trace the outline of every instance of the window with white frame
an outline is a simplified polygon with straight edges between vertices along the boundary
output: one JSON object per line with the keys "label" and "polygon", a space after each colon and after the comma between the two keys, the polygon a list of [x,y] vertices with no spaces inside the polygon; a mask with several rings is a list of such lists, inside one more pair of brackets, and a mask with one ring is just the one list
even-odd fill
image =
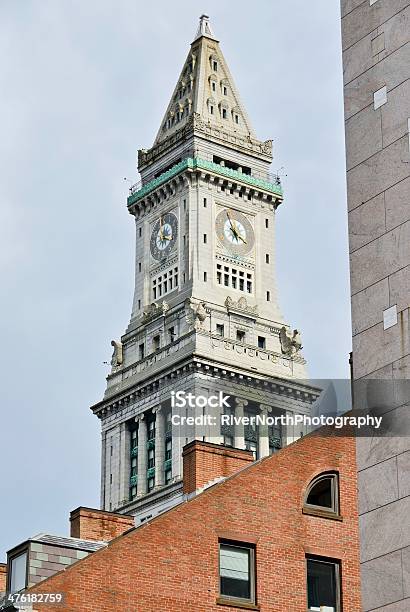
{"label": "window with white frame", "polygon": [[217,263],[216,276],[217,284],[232,289],[251,294],[253,291],[253,272],[246,270],[242,270],[236,267],[229,265]]}
{"label": "window with white frame", "polygon": [[154,301],[173,291],[178,288],[178,266],[170,269],[159,274],[152,279],[152,297]]}

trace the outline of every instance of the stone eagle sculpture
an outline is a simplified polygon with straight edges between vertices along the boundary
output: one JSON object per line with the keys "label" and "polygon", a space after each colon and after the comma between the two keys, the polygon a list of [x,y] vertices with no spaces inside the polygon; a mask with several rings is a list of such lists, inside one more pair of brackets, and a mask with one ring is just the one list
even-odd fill
{"label": "stone eagle sculpture", "polygon": [[289,355],[287,356],[296,355],[302,348],[301,337],[300,333],[297,329],[293,330],[293,334],[289,331],[283,326],[280,331],[279,335],[281,346],[282,354]]}

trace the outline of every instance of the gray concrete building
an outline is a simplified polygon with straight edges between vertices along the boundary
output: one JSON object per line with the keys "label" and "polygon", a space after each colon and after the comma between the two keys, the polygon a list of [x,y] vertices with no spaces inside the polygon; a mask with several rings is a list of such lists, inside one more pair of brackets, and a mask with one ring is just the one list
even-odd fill
{"label": "gray concrete building", "polygon": [[360,514],[363,611],[404,612],[410,610],[410,482],[409,393],[405,383],[410,377],[409,306],[410,284],[410,161],[409,138],[410,116],[410,0],[341,0],[349,234],[351,269],[351,294],[353,349],[353,374],[356,390],[359,382],[367,381],[367,394],[397,429],[394,436],[357,438]]}
{"label": "gray concrete building", "polygon": [[182,500],[182,447],[194,438],[253,450],[256,457],[263,457],[306,433],[305,427],[234,426],[178,429],[171,419],[183,410],[186,416],[202,416],[205,407],[172,407],[172,392],[182,391],[207,398],[220,391],[231,397],[229,409],[234,416],[308,414],[320,391],[308,383],[299,332],[286,323],[279,309],[275,278],[274,228],[276,211],[284,199],[279,177],[270,175],[272,140],[261,141],[256,137],[220,47],[204,15],[191,46],[152,147],[138,151],[138,168],[142,181],[131,188],[127,204],[136,226],[135,292],[130,323],[122,339],[113,341],[112,367],[103,400],[92,408],[102,425],[101,508],[135,515],[138,523]]}

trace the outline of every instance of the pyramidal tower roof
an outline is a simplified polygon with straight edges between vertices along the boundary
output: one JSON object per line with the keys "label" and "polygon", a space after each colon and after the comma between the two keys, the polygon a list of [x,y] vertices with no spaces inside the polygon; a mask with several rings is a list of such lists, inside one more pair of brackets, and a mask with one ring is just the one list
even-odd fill
{"label": "pyramidal tower roof", "polygon": [[241,136],[255,138],[254,132],[224,57],[219,46],[219,42],[214,35],[207,15],[202,15],[196,35],[184,64],[154,143],[155,147],[185,125],[193,115],[199,116],[204,123],[214,128],[227,128]]}

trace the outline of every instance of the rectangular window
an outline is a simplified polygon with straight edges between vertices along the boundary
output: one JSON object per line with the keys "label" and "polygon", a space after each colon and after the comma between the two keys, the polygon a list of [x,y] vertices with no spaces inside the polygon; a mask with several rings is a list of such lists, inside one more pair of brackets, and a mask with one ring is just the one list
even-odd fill
{"label": "rectangular window", "polygon": [[212,91],[215,92],[216,90],[216,84],[213,80],[212,82]]}
{"label": "rectangular window", "polygon": [[172,459],[172,439],[170,439],[166,441],[165,456],[165,460],[168,461]]}
{"label": "rectangular window", "polygon": [[144,343],[141,343],[139,346],[139,358],[140,360],[144,359],[145,355],[145,347]]}
{"label": "rectangular window", "polygon": [[207,198],[204,198],[203,201],[203,205],[205,209],[207,206]]}
{"label": "rectangular window", "polygon": [[267,218],[265,218],[265,228],[269,228],[269,219]]}
{"label": "rectangular window", "polygon": [[184,212],[186,209],[186,201],[184,198],[183,203]]}
{"label": "rectangular window", "polygon": [[269,303],[270,299],[270,293],[268,290],[266,293],[266,299]]}
{"label": "rectangular window", "polygon": [[307,581],[308,603],[308,610],[330,612],[340,612],[340,567],[338,562],[323,560],[319,558],[311,558],[307,557]]}
{"label": "rectangular window", "polygon": [[237,341],[241,342],[245,342],[245,335],[246,337],[245,331],[241,330],[237,330],[236,335],[236,337]]}
{"label": "rectangular window", "polygon": [[153,489],[155,484],[155,480],[154,477],[149,477],[147,481],[147,487],[148,491],[154,490]]}
{"label": "rectangular window", "polygon": [[222,109],[222,118],[225,119],[227,118],[227,113],[226,109]]}
{"label": "rectangular window", "polygon": [[142,235],[142,229],[140,226],[139,231],[139,237],[143,236]]}
{"label": "rectangular window", "polygon": [[142,266],[141,262],[139,262],[138,267],[138,271],[141,272]]}
{"label": "rectangular window", "polygon": [[222,324],[216,324],[216,334],[222,337],[224,337],[224,325]]}
{"label": "rectangular window", "polygon": [[167,484],[171,482],[172,478],[172,469],[169,469],[165,471],[165,484]]}
{"label": "rectangular window", "polygon": [[204,234],[203,237],[203,243],[206,244],[207,244],[207,234]]}
{"label": "rectangular window", "polygon": [[155,438],[155,420],[151,420],[148,424],[148,440],[154,440]]}
{"label": "rectangular window", "polygon": [[175,328],[173,326],[168,329],[168,337],[169,343],[172,343],[174,341],[175,337]]}
{"label": "rectangular window", "polygon": [[238,124],[239,122],[239,117],[236,113],[235,115],[235,123]]}
{"label": "rectangular window", "polygon": [[138,300],[138,310],[142,309],[141,308],[141,300]]}
{"label": "rectangular window", "polygon": [[267,254],[265,256],[265,261],[268,265],[270,262],[270,256],[271,255]]}
{"label": "rectangular window", "polygon": [[210,107],[210,114],[214,114],[214,108],[212,104]]}
{"label": "rectangular window", "polygon": [[160,346],[160,335],[157,335],[153,337],[152,341],[152,345],[153,351],[155,351],[159,350]]}
{"label": "rectangular window", "polygon": [[230,600],[232,603],[237,602],[255,603],[255,550],[253,546],[224,542],[220,542],[219,547],[219,566],[220,588],[220,597],[224,600]]}
{"label": "rectangular window", "polygon": [[203,278],[204,282],[207,282],[207,274],[206,270],[203,274]]}
{"label": "rectangular window", "polygon": [[26,582],[27,564],[27,553],[25,552],[17,556],[12,559],[10,565],[10,592],[14,593],[23,589],[27,586]]}
{"label": "rectangular window", "polygon": [[225,85],[223,88],[223,95],[226,96],[227,96],[227,88]]}
{"label": "rectangular window", "polygon": [[213,61],[213,69],[216,73],[218,69],[218,66],[217,61]]}
{"label": "rectangular window", "polygon": [[258,336],[258,348],[263,349],[267,348],[266,347],[266,338],[261,336]]}
{"label": "rectangular window", "polygon": [[183,235],[183,245],[185,248],[186,244],[186,235]]}
{"label": "rectangular window", "polygon": [[148,467],[149,469],[155,467],[155,453],[154,449],[150,449],[148,452]]}

